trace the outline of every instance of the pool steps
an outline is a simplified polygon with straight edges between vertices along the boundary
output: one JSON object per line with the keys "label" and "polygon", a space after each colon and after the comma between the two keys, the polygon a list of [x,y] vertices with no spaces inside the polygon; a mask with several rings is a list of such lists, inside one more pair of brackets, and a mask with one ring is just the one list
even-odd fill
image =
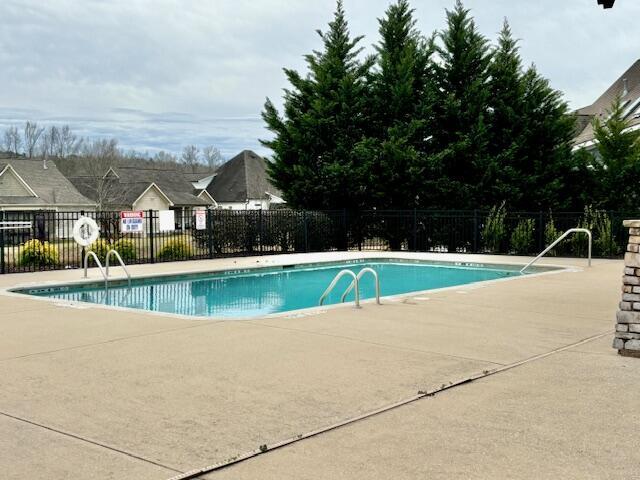
{"label": "pool steps", "polygon": [[341,302],[344,302],[347,295],[355,288],[355,308],[360,308],[360,291],[359,284],[360,280],[364,274],[369,273],[373,275],[375,283],[376,304],[380,305],[380,287],[378,274],[374,269],[367,267],[361,270],[357,275],[352,271],[347,269],[341,270],[334,278],[323,294],[321,296],[319,300],[319,305],[322,306],[324,301],[334,288],[342,277],[347,276],[351,276],[353,279],[351,283],[341,297]]}

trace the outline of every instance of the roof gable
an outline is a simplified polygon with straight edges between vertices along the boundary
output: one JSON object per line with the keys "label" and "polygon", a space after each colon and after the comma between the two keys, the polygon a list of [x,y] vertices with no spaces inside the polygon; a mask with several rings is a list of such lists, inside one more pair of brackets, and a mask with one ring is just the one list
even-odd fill
{"label": "roof gable", "polygon": [[172,205],[177,206],[207,206],[209,202],[200,198],[194,190],[193,185],[185,178],[183,174],[175,169],[157,168],[142,168],[135,166],[118,166],[113,169],[114,173],[118,175],[118,180],[125,190],[128,203],[133,204],[141,194],[153,184],[159,189]]}
{"label": "roof gable", "polygon": [[2,189],[2,196],[21,197],[38,197],[38,196],[22,177],[14,169],[11,164],[7,164],[1,172],[0,170],[0,186]]}
{"label": "roof gable", "polygon": [[12,169],[25,185],[31,198],[38,198],[40,203],[44,205],[87,206],[95,206],[95,203],[91,201],[80,193],[76,188],[57,168],[53,161],[49,161],[26,159],[19,159],[8,161],[0,161],[0,171],[6,172]]}
{"label": "roof gable", "polygon": [[154,190],[162,197],[163,197],[170,206],[173,206],[174,204],[171,200],[155,183],[151,183],[132,203],[133,206],[147,194],[150,190]]}
{"label": "roof gable", "polygon": [[197,196],[202,199],[208,202],[212,205],[213,205],[217,206],[217,202],[215,200],[209,193],[206,189],[203,189]]}

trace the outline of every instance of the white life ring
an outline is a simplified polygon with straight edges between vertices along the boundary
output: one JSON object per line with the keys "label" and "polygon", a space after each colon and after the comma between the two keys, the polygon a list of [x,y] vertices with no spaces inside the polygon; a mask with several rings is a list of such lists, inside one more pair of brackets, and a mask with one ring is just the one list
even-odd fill
{"label": "white life ring", "polygon": [[82,215],[75,223],[73,229],[73,238],[78,245],[85,247],[89,246],[97,240],[99,236],[99,228],[96,222],[91,218]]}

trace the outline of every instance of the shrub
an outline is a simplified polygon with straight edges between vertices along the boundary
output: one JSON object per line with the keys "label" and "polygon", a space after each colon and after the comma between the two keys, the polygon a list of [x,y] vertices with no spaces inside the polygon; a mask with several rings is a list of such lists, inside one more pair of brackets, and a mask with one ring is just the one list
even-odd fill
{"label": "shrub", "polygon": [[[608,214],[604,211],[595,209],[591,206],[586,206],[583,215],[578,224],[578,228],[583,228],[588,229],[592,232],[594,249],[597,254],[604,256],[614,256],[620,252],[612,231],[612,223]],[[575,256],[585,256],[587,253],[587,247],[586,234],[576,233],[571,241],[572,251]]]}
{"label": "shrub", "polygon": [[[98,239],[90,245],[89,250],[94,252],[100,261],[100,262],[104,263],[105,261],[107,252],[111,249],[111,244],[107,240],[103,239]],[[90,258],[90,261],[93,262],[93,258]]]}
{"label": "shrub", "polygon": [[[544,238],[545,246],[548,246],[556,240],[562,233],[556,228],[554,220],[552,215],[550,213],[549,219],[545,226],[544,234]],[[557,247],[548,252],[547,256],[555,256],[558,254]]]}
{"label": "shrub", "polygon": [[502,243],[506,235],[505,219],[507,214],[504,201],[500,206],[494,206],[485,220],[481,234],[482,240],[485,250],[492,253],[496,253],[500,251]]}
{"label": "shrub", "polygon": [[189,259],[193,254],[190,240],[186,237],[174,237],[166,242],[162,247],[158,253],[158,258],[162,260],[178,260]]}
{"label": "shrub", "polygon": [[[117,251],[125,262],[129,262],[137,258],[137,253],[135,245],[133,241],[125,238],[121,238],[115,242],[111,243],[105,239],[99,239],[90,246],[90,250],[94,252],[98,258],[103,264],[106,260],[106,256],[109,250],[113,249]],[[93,261],[92,257],[89,261]]]}
{"label": "shrub", "polygon": [[59,262],[59,254],[57,248],[53,245],[46,241],[42,242],[36,239],[32,239],[25,242],[21,247],[20,251],[19,264],[21,265],[38,266],[46,266],[57,265]]}
{"label": "shrub", "polygon": [[[571,236],[570,242],[572,254],[576,256],[585,256],[587,253],[587,236],[583,233],[576,233]],[[585,206],[584,213],[577,225],[576,228],[583,228],[593,231],[594,230],[595,216],[597,212],[590,206]]]}
{"label": "shrub", "polygon": [[514,252],[518,254],[530,254],[534,241],[533,235],[534,233],[534,219],[524,219],[518,223],[511,236],[511,247]]}
{"label": "shrub", "polygon": [[135,244],[133,240],[125,238],[121,238],[112,244],[112,248],[116,250],[120,255],[125,262],[129,262],[135,260],[137,257],[137,252]]}
{"label": "shrub", "polygon": [[603,211],[595,211],[593,222],[594,249],[602,256],[611,257],[617,255],[619,249],[612,232],[612,223],[607,213]]}

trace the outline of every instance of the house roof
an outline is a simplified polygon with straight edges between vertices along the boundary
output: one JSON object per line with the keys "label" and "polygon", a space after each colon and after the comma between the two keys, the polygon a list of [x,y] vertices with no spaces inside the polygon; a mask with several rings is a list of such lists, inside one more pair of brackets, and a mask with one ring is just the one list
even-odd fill
{"label": "house roof", "polygon": [[205,206],[209,203],[198,197],[199,193],[187,179],[178,170],[171,168],[142,168],[135,166],[125,166],[114,167],[114,170],[119,177],[119,183],[124,186],[123,191],[124,199],[126,204],[131,204],[153,183],[168,197],[175,206]]}
{"label": "house roof", "polygon": [[96,204],[80,193],[75,187],[58,169],[53,161],[49,160],[45,163],[47,167],[45,170],[43,160],[20,159],[0,159],[0,172],[4,171],[8,164],[37,196],[4,196],[0,191],[0,204],[46,206],[44,205],[92,206]]}
{"label": "house roof", "polygon": [[281,198],[282,194],[270,181],[267,170],[267,160],[250,150],[244,150],[220,167],[207,189],[216,202],[243,202],[249,199],[270,199],[270,194]]}
{"label": "house roof", "polygon": [[204,177],[202,175],[194,176],[197,174],[186,174],[185,176],[190,182],[196,190],[205,190],[209,185],[213,179],[216,175],[216,173],[210,173]]}
{"label": "house roof", "polygon": [[[106,178],[115,183],[109,188],[105,188],[108,197],[114,197],[105,199],[105,203],[114,206],[130,206],[154,183],[174,206],[207,206],[211,204],[206,200],[198,197],[202,190],[195,189],[182,172],[170,166],[158,165],[143,165],[122,161],[120,165],[111,167],[105,171],[105,176],[111,169],[116,175],[111,174]],[[76,169],[73,176],[69,177],[79,190],[92,199],[98,195],[98,186],[103,179],[97,177],[95,173],[91,174],[80,169]]]}
{"label": "house roof", "polygon": [[638,60],[626,71],[591,105],[582,108],[576,111],[578,118],[578,126],[583,125],[583,127],[573,140],[574,145],[578,146],[594,140],[595,135],[591,121],[594,117],[605,118],[613,103],[617,95],[621,95],[622,104],[626,110],[626,118],[629,122],[630,126],[640,125],[640,81],[640,60]]}

